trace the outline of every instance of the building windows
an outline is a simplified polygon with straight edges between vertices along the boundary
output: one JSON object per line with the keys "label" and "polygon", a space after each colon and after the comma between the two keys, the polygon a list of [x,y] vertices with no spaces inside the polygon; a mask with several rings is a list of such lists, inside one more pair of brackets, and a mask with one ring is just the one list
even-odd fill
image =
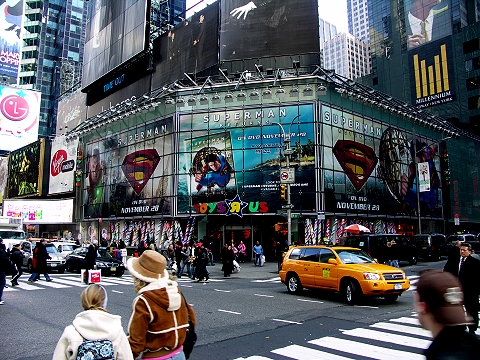
{"label": "building windows", "polygon": [[463,50],[464,54],[467,54],[476,51],[480,49],[479,45],[479,41],[478,38],[473,39],[464,43],[463,44]]}

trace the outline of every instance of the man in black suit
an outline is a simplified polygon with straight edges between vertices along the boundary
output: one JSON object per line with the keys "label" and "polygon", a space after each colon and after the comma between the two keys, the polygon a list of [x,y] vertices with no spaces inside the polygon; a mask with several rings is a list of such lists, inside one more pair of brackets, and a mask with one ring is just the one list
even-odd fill
{"label": "man in black suit", "polygon": [[478,284],[478,276],[480,269],[480,261],[470,255],[472,254],[472,249],[470,243],[462,243],[460,249],[458,256],[454,257],[450,257],[444,267],[444,271],[450,272],[460,280],[464,294],[464,305],[466,310],[473,318],[474,323],[468,326],[470,333],[474,333],[478,327],[478,319],[480,286]]}

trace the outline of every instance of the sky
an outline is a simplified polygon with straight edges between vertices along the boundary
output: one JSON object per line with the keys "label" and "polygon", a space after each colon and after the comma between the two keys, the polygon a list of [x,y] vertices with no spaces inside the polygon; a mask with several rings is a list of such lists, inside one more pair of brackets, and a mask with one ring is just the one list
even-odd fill
{"label": "sky", "polygon": [[[319,6],[319,17],[329,22],[337,27],[337,32],[348,32],[347,9],[346,0],[318,0]],[[186,0],[187,8],[188,9],[197,3],[201,3],[192,10],[196,12],[200,10],[209,4],[214,2],[217,0]],[[192,13],[187,13],[187,17],[191,17]],[[252,0],[254,3],[260,0]],[[245,0],[246,4],[249,0]]]}

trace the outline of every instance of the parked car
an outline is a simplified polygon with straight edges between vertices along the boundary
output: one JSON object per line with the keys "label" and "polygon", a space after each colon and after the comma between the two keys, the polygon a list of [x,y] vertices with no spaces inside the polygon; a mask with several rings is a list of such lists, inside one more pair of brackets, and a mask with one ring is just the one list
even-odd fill
{"label": "parked car", "polygon": [[290,249],[285,256],[279,273],[282,283],[286,284],[289,293],[298,293],[304,288],[315,288],[331,290],[340,293],[344,301],[350,305],[356,303],[362,296],[383,297],[390,303],[395,302],[399,296],[410,287],[410,282],[401,269],[378,263],[363,250],[341,246],[328,247],[324,246],[299,246]]}
{"label": "parked car", "polygon": [[393,260],[391,259],[387,259],[387,242],[394,240],[395,242],[395,250],[397,254],[397,260],[402,261],[408,261],[410,265],[415,265],[417,262],[417,249],[404,235],[398,234],[363,234],[356,236],[351,236],[345,239],[344,245],[346,246],[359,248],[363,250],[372,257],[378,260],[379,263],[384,263],[388,260]]}
{"label": "parked car", "polygon": [[[51,258],[47,260],[47,270],[50,271],[54,270],[60,273],[65,273],[65,266],[66,262],[65,255],[62,255],[57,249],[54,244],[46,243],[46,248],[48,253]],[[33,252],[37,242],[23,241],[21,244],[21,249],[25,256],[23,262],[24,267],[27,267],[28,271],[31,272],[33,271],[33,266],[32,262],[33,256]]]}
{"label": "parked car", "polygon": [[472,242],[476,240],[476,236],[472,234],[457,234],[455,235],[451,235],[447,237],[447,241],[453,245],[458,241],[465,242]]}
{"label": "parked car", "polygon": [[[97,270],[101,270],[102,276],[110,276],[108,275],[122,276],[125,271],[125,267],[123,263],[119,260],[113,257],[106,248],[98,248],[97,252],[96,265]],[[88,249],[85,247],[81,247],[76,249],[66,257],[66,265],[67,271],[72,272],[80,272],[81,270],[86,268],[85,256]]]}
{"label": "parked car", "polygon": [[447,237],[442,234],[418,234],[413,236],[411,240],[412,244],[416,246],[417,250],[417,257],[423,259],[431,259],[435,261],[440,261],[442,256],[448,257],[449,253],[453,247],[451,243],[447,241]]}
{"label": "parked car", "polygon": [[76,244],[71,242],[54,241],[50,243],[54,245],[55,245],[58,251],[64,255],[65,256],[69,255],[74,250],[80,246]]}

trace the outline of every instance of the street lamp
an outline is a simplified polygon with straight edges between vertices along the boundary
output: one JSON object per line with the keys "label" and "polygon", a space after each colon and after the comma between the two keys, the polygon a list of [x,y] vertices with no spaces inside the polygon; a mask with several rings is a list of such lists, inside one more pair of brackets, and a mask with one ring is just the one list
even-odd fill
{"label": "street lamp", "polygon": [[[299,118],[302,115],[296,115],[292,120],[289,127],[289,132],[285,134],[285,131],[281,123],[275,122],[271,123],[279,126],[282,132],[283,136],[284,149],[284,153],[286,157],[286,166],[287,170],[290,170],[290,157],[292,153],[292,150],[290,146],[291,138],[291,128],[295,120]],[[291,225],[292,221],[291,210],[292,209],[290,187],[290,183],[295,181],[294,176],[286,183],[287,187],[287,205],[285,206],[287,209],[287,233],[288,231],[287,239],[289,246],[291,243]],[[299,119],[297,124],[300,124]],[[280,166],[281,169],[281,163]]]}
{"label": "street lamp", "polygon": [[416,174],[416,183],[417,203],[417,207],[418,229],[418,234],[422,234],[421,218],[420,205],[420,184],[419,179],[420,173],[418,167],[417,154],[421,153],[425,148],[425,147],[429,147],[440,142],[448,140],[452,138],[451,136],[446,137],[427,145],[423,146],[420,150],[416,151],[416,142],[417,142],[415,129],[413,129],[414,141],[413,147],[414,149],[414,162]]}

